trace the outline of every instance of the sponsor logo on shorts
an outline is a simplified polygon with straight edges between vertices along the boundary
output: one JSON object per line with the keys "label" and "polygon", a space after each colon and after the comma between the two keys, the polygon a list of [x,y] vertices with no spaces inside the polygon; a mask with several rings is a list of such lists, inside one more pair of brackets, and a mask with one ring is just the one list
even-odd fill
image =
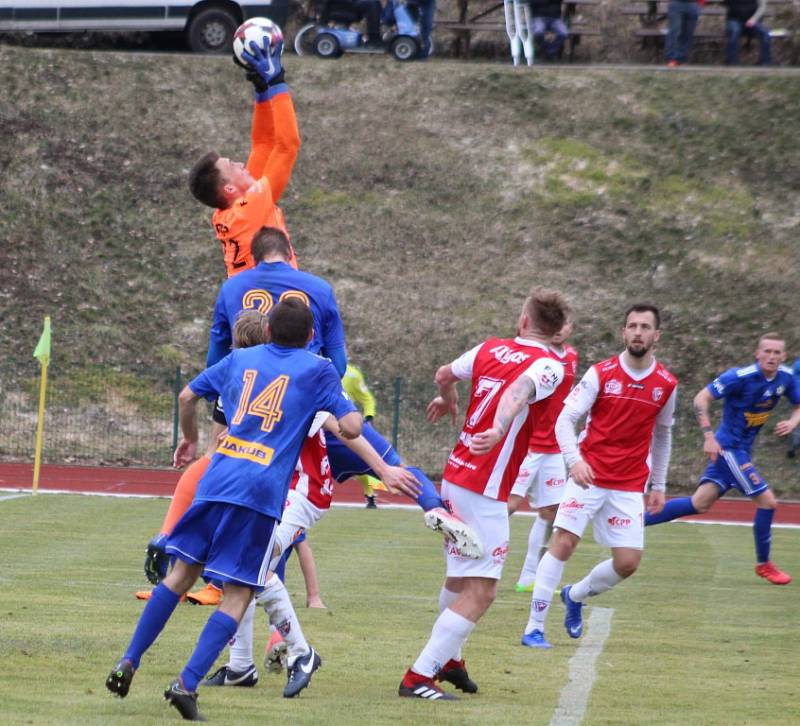
{"label": "sponsor logo on shorts", "polygon": [[445,550],[448,555],[455,558],[460,559],[466,559],[457,548],[455,544],[449,541],[445,541]]}
{"label": "sponsor logo on shorts", "polygon": [[553,477],[545,480],[545,486],[551,488],[557,488],[563,486],[566,481],[562,478],[557,478]]}
{"label": "sponsor logo on shorts", "polygon": [[510,363],[519,364],[530,358],[530,355],[519,351],[515,351],[505,345],[493,347],[489,352],[502,364]]}
{"label": "sponsor logo on shorts", "polygon": [[616,516],[611,516],[613,517],[609,517],[607,521],[610,527],[618,529],[627,528],[631,527],[632,521],[630,518],[624,518]]}
{"label": "sponsor logo on shorts", "polygon": [[559,507],[559,511],[567,514],[584,508],[584,504],[579,502],[573,497],[562,501]]}
{"label": "sponsor logo on shorts", "polygon": [[504,563],[508,553],[508,541],[499,546],[495,548],[492,552],[492,559],[495,564],[502,564]]}
{"label": "sponsor logo on shorts", "polygon": [[604,386],[604,393],[612,395],[618,395],[622,393],[622,386],[621,382],[615,379],[611,379],[606,382]]}
{"label": "sponsor logo on shorts", "polygon": [[549,606],[549,602],[544,600],[533,599],[532,602],[532,606],[535,612],[540,613],[547,609]]}
{"label": "sponsor logo on shorts", "polygon": [[663,396],[665,390],[661,387],[655,387],[652,391],[652,398],[654,402],[658,402]]}

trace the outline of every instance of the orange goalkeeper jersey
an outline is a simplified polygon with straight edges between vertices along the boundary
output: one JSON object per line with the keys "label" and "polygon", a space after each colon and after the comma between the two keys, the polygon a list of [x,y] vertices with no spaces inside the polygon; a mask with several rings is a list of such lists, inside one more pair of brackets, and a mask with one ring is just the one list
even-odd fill
{"label": "orange goalkeeper jersey", "polygon": [[[255,266],[251,251],[251,243],[256,232],[263,226],[278,227],[288,234],[283,214],[277,204],[289,180],[300,146],[300,140],[293,103],[285,83],[270,89],[270,98],[255,103],[252,125],[252,147],[247,166],[248,171],[257,181],[246,193],[226,209],[217,209],[212,216],[212,222],[217,238],[221,241],[228,277]],[[292,248],[290,264],[297,268],[296,257]]]}

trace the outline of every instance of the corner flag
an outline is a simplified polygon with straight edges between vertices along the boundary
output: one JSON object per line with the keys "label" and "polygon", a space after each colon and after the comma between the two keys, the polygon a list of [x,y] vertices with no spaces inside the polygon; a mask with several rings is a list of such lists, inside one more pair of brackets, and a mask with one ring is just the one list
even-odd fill
{"label": "corner flag", "polygon": [[49,315],[44,318],[44,328],[33,354],[39,361],[41,365],[41,374],[37,432],[36,436],[32,494],[37,495],[41,465],[43,441],[43,436],[45,409],[45,400],[47,381],[47,375],[51,352],[51,320]]}
{"label": "corner flag", "polygon": [[47,365],[49,362],[51,351],[51,321],[50,316],[46,316],[44,320],[44,328],[37,345],[32,355],[39,360],[42,365]]}

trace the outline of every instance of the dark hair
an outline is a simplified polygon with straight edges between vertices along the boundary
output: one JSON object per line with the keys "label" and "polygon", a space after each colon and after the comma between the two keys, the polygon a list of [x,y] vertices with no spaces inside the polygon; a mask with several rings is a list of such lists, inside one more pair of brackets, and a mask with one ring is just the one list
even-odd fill
{"label": "dark hair", "polygon": [[281,255],[284,259],[289,260],[291,256],[291,248],[288,238],[283,230],[276,228],[267,226],[263,226],[256,233],[253,238],[251,245],[251,252],[253,257],[256,262],[262,261],[265,257],[277,254]]}
{"label": "dark hair", "polygon": [[631,313],[644,313],[648,312],[652,313],[655,319],[655,328],[660,330],[661,320],[661,315],[658,307],[651,303],[639,303],[632,305],[626,310],[624,318],[624,325],[627,325],[628,318]]}
{"label": "dark hair", "polygon": [[559,332],[565,324],[569,310],[569,306],[559,292],[543,288],[534,288],[524,303],[524,310],[530,320],[531,325],[546,336],[552,336]]}
{"label": "dark hair", "polygon": [[271,342],[287,347],[298,348],[305,348],[313,325],[313,316],[311,310],[302,300],[295,298],[287,298],[278,303],[269,313],[269,321]]}
{"label": "dark hair", "polygon": [[268,320],[267,316],[257,310],[251,309],[243,310],[237,315],[233,328],[233,344],[235,348],[246,348],[265,343],[268,341],[266,326]]}
{"label": "dark hair", "polygon": [[189,188],[193,196],[202,203],[213,208],[223,208],[227,206],[225,198],[221,195],[222,178],[216,164],[220,157],[218,153],[211,151],[203,155],[193,166],[189,174]]}

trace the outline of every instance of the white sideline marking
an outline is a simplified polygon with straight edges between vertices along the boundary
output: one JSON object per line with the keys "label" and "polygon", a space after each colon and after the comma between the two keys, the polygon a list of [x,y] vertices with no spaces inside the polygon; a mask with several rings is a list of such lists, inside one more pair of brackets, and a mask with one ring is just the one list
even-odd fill
{"label": "white sideline marking", "polygon": [[[72,490],[39,489],[39,494],[50,494],[110,497],[116,498],[163,499],[170,499],[172,495],[157,495],[135,494],[115,492],[83,492]],[[701,520],[678,520],[666,524],[678,523],[683,524],[711,524],[718,525],[752,527],[752,522],[734,522],[710,519]],[[381,502],[378,508],[388,510],[419,510],[418,504],[385,503]],[[357,502],[340,502],[334,501],[332,506],[340,508],[364,508],[364,504]],[[0,492],[17,492],[19,497],[30,496],[31,491],[18,488],[0,487]],[[800,529],[800,524],[794,524],[772,523],[772,529]],[[535,517],[537,513],[528,511],[519,511],[514,514],[515,517]],[[0,497],[0,500],[18,498],[15,496],[9,497]]]}
{"label": "white sideline marking", "polygon": [[593,607],[586,625],[586,632],[576,653],[569,661],[568,681],[561,691],[558,705],[550,721],[550,726],[579,726],[584,718],[590,695],[596,675],[595,664],[611,631],[611,624],[614,609]]}
{"label": "white sideline marking", "polygon": [[28,493],[17,493],[19,494],[14,494],[0,497],[0,501],[10,500],[30,496],[30,494]]}

